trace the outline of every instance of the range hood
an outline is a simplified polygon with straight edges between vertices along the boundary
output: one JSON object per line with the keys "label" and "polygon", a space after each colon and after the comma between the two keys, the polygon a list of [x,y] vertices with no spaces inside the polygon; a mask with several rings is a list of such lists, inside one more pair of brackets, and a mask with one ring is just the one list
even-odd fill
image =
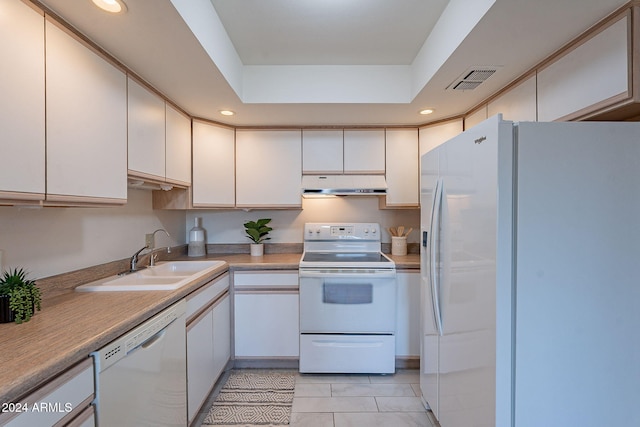
{"label": "range hood", "polygon": [[362,196],[385,195],[387,191],[387,185],[384,175],[303,175],[302,180],[302,196],[309,196],[334,195],[339,196],[358,195]]}

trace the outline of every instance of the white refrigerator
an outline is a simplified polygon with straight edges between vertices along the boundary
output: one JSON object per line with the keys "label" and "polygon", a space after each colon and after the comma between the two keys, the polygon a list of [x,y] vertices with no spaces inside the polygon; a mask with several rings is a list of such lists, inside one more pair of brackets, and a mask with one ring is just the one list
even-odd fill
{"label": "white refrigerator", "polygon": [[498,115],[476,126],[422,156],[421,163],[421,228],[422,328],[420,384],[424,403],[430,406],[442,427],[563,427],[640,426],[640,205],[640,123],[566,122],[562,123],[508,122]]}

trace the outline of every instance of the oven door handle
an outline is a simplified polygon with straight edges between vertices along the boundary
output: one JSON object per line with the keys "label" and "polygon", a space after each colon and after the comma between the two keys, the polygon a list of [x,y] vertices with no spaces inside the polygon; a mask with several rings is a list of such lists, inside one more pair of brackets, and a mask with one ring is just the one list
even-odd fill
{"label": "oven door handle", "polygon": [[299,278],[351,278],[362,277],[380,279],[392,279],[396,278],[396,271],[394,270],[359,269],[353,271],[343,270],[327,271],[329,270],[313,270],[301,269],[299,272]]}

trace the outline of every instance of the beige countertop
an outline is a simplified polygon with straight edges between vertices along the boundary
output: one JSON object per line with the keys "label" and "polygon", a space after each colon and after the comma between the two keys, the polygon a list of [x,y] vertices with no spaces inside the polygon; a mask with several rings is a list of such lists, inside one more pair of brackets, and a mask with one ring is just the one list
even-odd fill
{"label": "beige countertop", "polygon": [[[43,301],[43,310],[35,314],[30,321],[19,325],[12,323],[0,324],[0,403],[14,402],[58,373],[85,359],[90,353],[99,349],[155,314],[194,291],[210,280],[211,277],[192,282],[175,291],[119,292],[100,292],[88,293],[71,291]],[[206,259],[218,259],[228,262],[213,273],[215,277],[228,270],[297,269],[301,254],[297,253],[267,254],[262,257],[252,257],[247,254],[209,254]],[[419,256],[414,254],[402,257],[391,256],[398,269],[419,269]],[[195,259],[185,257],[179,259]]]}

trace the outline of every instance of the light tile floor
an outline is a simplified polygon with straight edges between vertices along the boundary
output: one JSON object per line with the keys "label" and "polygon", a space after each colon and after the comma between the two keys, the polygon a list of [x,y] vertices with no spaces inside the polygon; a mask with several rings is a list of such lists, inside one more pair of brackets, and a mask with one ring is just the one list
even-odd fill
{"label": "light tile floor", "polygon": [[[395,375],[316,375],[295,373],[296,381],[290,427],[440,427],[431,412],[425,410],[420,399],[419,378],[419,370],[399,370]],[[220,380],[194,423],[195,426],[200,426],[211,404],[228,376],[228,372]]]}
{"label": "light tile floor", "polygon": [[425,410],[420,399],[419,374],[417,370],[402,370],[393,375],[321,375],[297,374],[290,427],[297,427],[415,427],[436,427],[437,425],[431,413]]}

